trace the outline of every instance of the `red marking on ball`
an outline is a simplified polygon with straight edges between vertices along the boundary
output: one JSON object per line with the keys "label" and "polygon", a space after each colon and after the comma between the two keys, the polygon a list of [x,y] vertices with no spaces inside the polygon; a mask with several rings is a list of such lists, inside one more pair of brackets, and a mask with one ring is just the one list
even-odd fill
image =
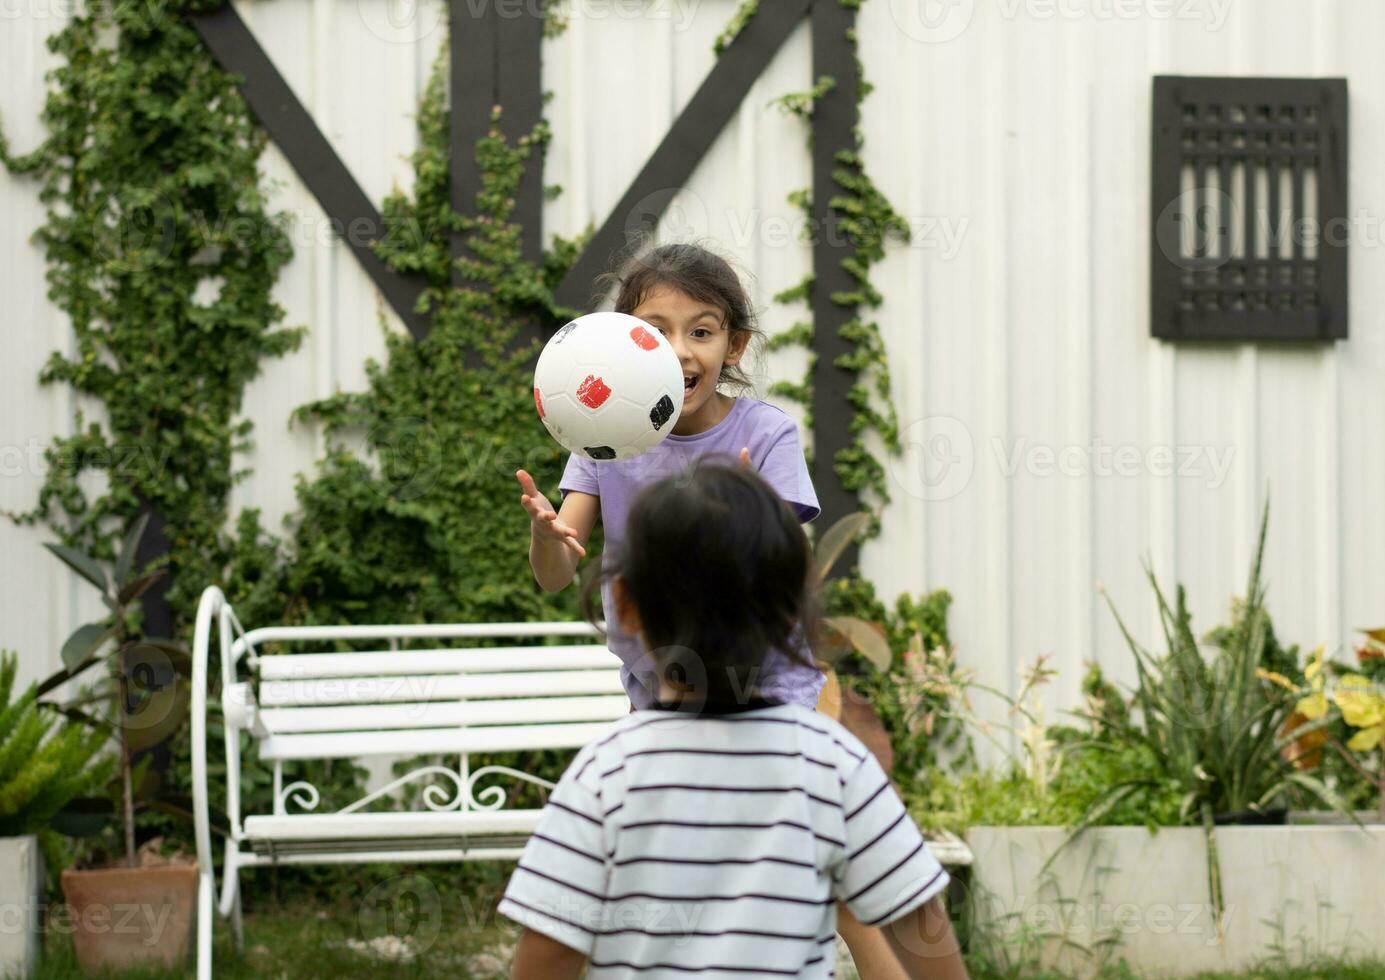
{"label": "red marking on ball", "polygon": [[601,378],[594,375],[588,375],[577,387],[577,397],[586,406],[593,409],[600,407],[607,399],[611,393],[611,389]]}
{"label": "red marking on ball", "polygon": [[630,335],[633,341],[640,347],[645,350],[655,350],[658,346],[658,339],[652,335],[643,326],[637,326],[630,331]]}
{"label": "red marking on ball", "polygon": [[533,391],[534,399],[539,417],[543,419],[545,415],[539,387],[534,387]]}

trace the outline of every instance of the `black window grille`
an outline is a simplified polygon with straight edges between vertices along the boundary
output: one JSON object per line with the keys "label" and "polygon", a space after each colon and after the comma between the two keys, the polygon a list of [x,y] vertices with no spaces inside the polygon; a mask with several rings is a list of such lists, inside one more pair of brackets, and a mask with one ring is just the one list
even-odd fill
{"label": "black window grille", "polygon": [[1154,337],[1176,340],[1329,340],[1347,337],[1347,245],[1352,233],[1347,220],[1347,86],[1343,78],[1309,79],[1158,76],[1154,78],[1152,144],[1151,330]]}

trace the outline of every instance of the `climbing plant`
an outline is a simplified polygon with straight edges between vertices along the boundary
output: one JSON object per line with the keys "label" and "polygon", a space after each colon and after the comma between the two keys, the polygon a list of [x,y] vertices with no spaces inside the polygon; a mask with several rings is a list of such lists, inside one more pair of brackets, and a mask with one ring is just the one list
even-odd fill
{"label": "climbing plant", "polygon": [[[867,173],[862,155],[864,136],[858,122],[853,128],[851,145],[835,150],[832,176],[838,190],[828,202],[839,232],[851,245],[841,264],[856,285],[854,289],[832,293],[831,301],[854,312],[851,318],[839,328],[839,335],[853,343],[855,350],[834,360],[834,365],[857,374],[847,396],[853,413],[850,425],[851,443],[836,452],[832,467],[847,489],[862,495],[864,504],[875,513],[890,500],[882,462],[869,450],[866,433],[875,432],[888,454],[902,451],[886,353],[878,324],[869,316],[884,300],[870,280],[871,268],[884,258],[886,242],[892,238],[906,242],[911,238],[908,225]],[[806,374],[802,382],[776,381],[769,392],[805,406],[805,426],[811,429],[812,373],[817,358],[811,351],[815,327],[811,319],[798,321],[772,338],[766,348],[771,351],[799,345],[810,351]],[[789,93],[772,101],[782,110],[809,123],[817,102],[837,86],[834,77],[822,75],[808,91]],[[811,302],[816,279],[811,275],[775,295],[774,302],[788,305]],[[858,106],[873,90],[860,60],[858,37],[853,27],[847,34],[856,68]],[[810,188],[790,192],[787,200],[807,218],[812,228],[813,208]],[[861,0],[839,0],[844,7],[859,9]],[[878,518],[867,533],[879,534]],[[804,129],[811,147],[811,128]]]}
{"label": "climbing plant", "polygon": [[[280,536],[264,527],[257,509],[229,514],[230,490],[247,472],[233,467],[234,454],[251,446],[252,426],[239,416],[244,392],[266,361],[298,349],[306,328],[285,326],[272,289],[292,254],[284,214],[271,212],[258,161],[267,141],[229,75],[219,69],[182,15],[203,0],[169,0],[159,8],[95,2],[81,9],[47,43],[60,59],[43,112],[48,137],[29,154],[13,154],[0,131],[0,162],[39,181],[47,217],[35,236],[47,254],[49,295],[73,325],[70,349],[54,352],[39,377],[43,384],[65,384],[96,406],[92,419],[78,413],[72,435],[56,437],[44,453],[48,466],[34,509],[7,515],[20,524],[46,523],[66,545],[106,559],[143,506],[153,506],[167,521],[175,629],[186,634],[198,589],[219,582],[248,622],[437,621],[575,617],[575,590],[551,596],[535,588],[526,558],[528,527],[518,513],[514,470],[523,465],[543,487],[555,487],[563,460],[532,411],[530,380],[538,344],[524,324],[568,318],[551,293],[580,250],[581,241],[556,238],[536,265],[522,258],[522,229],[513,222],[514,195],[525,167],[537,165],[550,136],[546,122],[510,143],[494,128],[473,147],[482,191],[461,215],[451,207],[445,43],[420,103],[412,193],[393,192],[382,206],[386,234],[374,248],[393,270],[423,274],[433,329],[422,342],[385,329],[386,357],[367,365],[367,388],[302,405],[290,423],[322,426],[327,449],[313,472],[296,483],[297,508]],[[907,228],[864,171],[861,132],[836,155],[834,210],[853,248],[842,261],[858,288],[831,298],[861,313],[840,328],[856,349],[836,363],[858,375],[851,392],[853,442],[833,462],[844,483],[878,505],[888,500],[882,466],[865,447],[870,430],[898,452],[897,428],[879,329],[867,316],[881,301],[868,276],[892,233],[907,237]],[[782,104],[805,118],[832,81],[820,80],[813,90]],[[811,343],[813,323],[802,320],[771,344]],[[459,269],[470,288],[453,286],[452,234],[468,245]],[[811,403],[811,382],[778,384],[771,392]],[[747,1],[718,43],[724,48],[758,8]],[[786,304],[811,296],[812,278],[778,295]],[[561,19],[549,3],[546,35],[562,30]],[[809,195],[801,190],[789,199],[806,212]]]}
{"label": "climbing plant", "polygon": [[[49,135],[35,151],[15,156],[0,133],[0,158],[11,172],[35,176],[48,214],[34,237],[47,250],[49,297],[72,323],[71,350],[53,352],[39,378],[43,384],[66,384],[95,405],[94,418],[78,410],[72,435],[56,437],[45,451],[47,469],[35,508],[7,515],[20,524],[46,523],[66,544],[100,558],[113,558],[117,543],[146,500],[168,522],[173,585],[167,596],[175,612],[186,612],[197,588],[219,577],[234,547],[224,528],[229,491],[245,472],[233,470],[232,454],[247,445],[251,424],[236,418],[245,388],[267,358],[280,357],[298,347],[304,329],[278,327],[285,313],[271,298],[273,286],[291,251],[282,216],[269,213],[256,166],[266,138],[250,116],[232,78],[218,70],[173,3],[159,17],[137,4],[94,4],[74,12],[70,22],[47,41],[61,59],[42,113]],[[257,515],[244,515],[243,528],[255,528]],[[88,493],[88,473],[100,489]]]}
{"label": "climbing plant", "polygon": [[[399,332],[386,333],[387,359],[367,364],[367,388],[304,405],[293,416],[295,424],[321,423],[330,446],[313,479],[299,480],[297,513],[282,569],[283,614],[294,621],[506,621],[577,616],[574,594],[547,595],[536,588],[528,564],[528,525],[518,507],[517,467],[529,469],[540,486],[556,487],[563,457],[532,409],[532,371],[541,341],[519,334],[524,321],[565,319],[577,312],[556,307],[551,291],[576,255],[579,243],[558,238],[538,267],[521,254],[522,229],[509,220],[525,164],[538,158],[550,135],[545,122],[510,145],[495,127],[474,148],[482,183],[473,214],[456,214],[450,205],[446,54],[441,55],[424,94],[418,115],[421,144],[413,159],[416,177],[413,198],[395,192],[383,204],[387,242],[378,251],[393,268],[421,272],[430,282],[423,299],[432,312],[432,330],[421,342]],[[455,230],[464,234],[468,257],[458,263],[469,288],[453,288],[449,235]],[[374,461],[348,448],[346,435],[363,434]]]}

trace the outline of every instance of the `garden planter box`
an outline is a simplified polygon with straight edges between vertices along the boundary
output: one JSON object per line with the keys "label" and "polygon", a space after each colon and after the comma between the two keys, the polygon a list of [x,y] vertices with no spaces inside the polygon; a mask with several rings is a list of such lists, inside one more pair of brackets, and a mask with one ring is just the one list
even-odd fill
{"label": "garden planter box", "polygon": [[[1153,835],[1143,828],[1107,827],[1090,829],[1065,849],[1042,876],[1039,869],[1068,835],[1065,829],[1046,827],[977,827],[966,835],[974,857],[972,878],[979,934],[1000,942],[1045,937],[1030,947],[1047,967],[1078,972],[1104,959],[1125,959],[1137,974],[1185,975],[1212,969],[1243,969],[1283,948],[1290,956],[1358,954],[1385,956],[1385,887],[1385,826],[1346,826],[1219,827],[1215,830],[1225,907],[1224,934],[1219,937],[1209,893],[1206,836],[1199,828],[1166,828]],[[1066,946],[1069,941],[1092,952]]]}
{"label": "garden planter box", "polygon": [[30,835],[17,837],[0,837],[0,914],[0,966],[0,976],[30,976],[35,969],[40,949],[40,913],[44,875],[36,836]]}

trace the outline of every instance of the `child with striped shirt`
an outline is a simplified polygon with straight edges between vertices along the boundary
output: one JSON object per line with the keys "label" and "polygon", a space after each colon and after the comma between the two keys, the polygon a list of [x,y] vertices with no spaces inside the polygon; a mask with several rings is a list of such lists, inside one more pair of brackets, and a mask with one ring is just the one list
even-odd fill
{"label": "child with striped shirt", "polygon": [[747,467],[702,464],[690,477],[669,477],[652,484],[633,500],[622,546],[585,591],[589,618],[594,587],[609,578],[618,620],[642,645],[658,668],[658,697],[580,751],[560,781],[512,877],[498,911],[526,927],[516,948],[514,978],[600,977],[825,977],[833,976],[838,901],[866,925],[881,926],[905,976],[953,979],[967,976],[940,897],[948,881],[874,756],[838,722],[799,703],[769,696],[761,669],[765,650],[793,650],[792,633],[814,637],[811,553],[797,516],[766,482]]}

